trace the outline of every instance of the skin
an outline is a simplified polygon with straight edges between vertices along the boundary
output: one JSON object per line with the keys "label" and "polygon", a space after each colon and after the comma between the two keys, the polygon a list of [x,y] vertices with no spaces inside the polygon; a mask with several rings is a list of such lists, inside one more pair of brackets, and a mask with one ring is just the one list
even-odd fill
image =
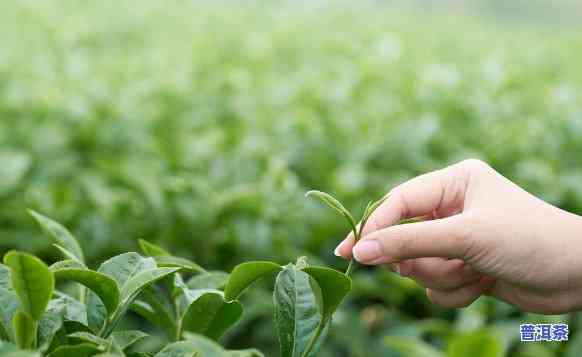
{"label": "skin", "polygon": [[[419,176],[393,189],[389,197],[373,214],[366,225],[362,239],[354,246],[353,236],[349,236],[337,247],[335,253],[347,259],[353,255],[356,260],[365,265],[385,265],[425,287],[428,298],[434,303],[451,308],[466,307],[482,295],[489,295],[514,305],[525,311],[547,314],[565,313],[582,308],[582,217],[564,211],[537,198],[505,178],[484,162],[477,160],[466,160],[446,168]],[[426,220],[416,223],[395,225],[400,220],[425,215]]]}

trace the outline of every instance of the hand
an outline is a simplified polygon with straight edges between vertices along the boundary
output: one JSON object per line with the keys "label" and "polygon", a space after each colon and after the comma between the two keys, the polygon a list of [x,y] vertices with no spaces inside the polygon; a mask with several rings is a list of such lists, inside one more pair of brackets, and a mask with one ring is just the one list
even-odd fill
{"label": "hand", "polygon": [[[403,276],[410,277],[426,288],[428,298],[435,303],[448,307],[466,307],[484,293],[517,306],[525,311],[552,314],[567,312],[582,308],[582,218],[550,205],[528,193],[498,173],[485,163],[477,160],[467,160],[446,168],[417,177],[393,189],[388,198],[373,214],[364,228],[363,237],[355,246],[351,234],[336,249],[336,254],[348,258],[353,254],[356,260],[366,265],[390,265]],[[417,223],[395,225],[399,220],[425,215],[428,220]]]}

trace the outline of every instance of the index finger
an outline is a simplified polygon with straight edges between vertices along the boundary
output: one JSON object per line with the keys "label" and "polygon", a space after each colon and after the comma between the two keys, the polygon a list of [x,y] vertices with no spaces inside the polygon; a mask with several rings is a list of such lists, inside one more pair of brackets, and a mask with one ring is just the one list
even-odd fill
{"label": "index finger", "polygon": [[[464,198],[465,185],[461,176],[456,173],[454,166],[420,175],[398,186],[389,192],[388,197],[372,214],[363,229],[362,236],[393,225],[404,219],[425,215],[432,216],[435,211],[445,210],[461,206]],[[335,249],[335,254],[347,258],[351,257],[354,243],[353,233],[349,233],[348,237]]]}

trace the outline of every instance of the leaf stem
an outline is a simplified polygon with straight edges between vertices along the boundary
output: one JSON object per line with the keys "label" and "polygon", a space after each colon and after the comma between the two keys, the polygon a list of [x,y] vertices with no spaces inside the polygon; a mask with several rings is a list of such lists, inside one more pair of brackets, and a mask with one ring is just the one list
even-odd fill
{"label": "leaf stem", "polygon": [[355,268],[355,262],[353,258],[351,258],[349,262],[348,266],[345,272],[345,275],[349,277]]}
{"label": "leaf stem", "polygon": [[302,354],[301,357],[309,357],[309,356],[314,349],[316,345],[318,340],[322,333],[324,328],[327,323],[327,318],[322,318],[319,323],[306,348]]}

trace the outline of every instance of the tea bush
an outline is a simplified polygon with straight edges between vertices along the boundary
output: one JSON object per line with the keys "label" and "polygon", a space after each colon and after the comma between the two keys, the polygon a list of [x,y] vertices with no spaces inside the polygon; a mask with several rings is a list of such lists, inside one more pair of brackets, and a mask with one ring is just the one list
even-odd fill
{"label": "tea bush", "polygon": [[[469,157],[480,157],[533,193],[570,211],[582,212],[582,171],[580,164],[582,121],[582,70],[578,62],[582,49],[579,25],[550,23],[550,10],[565,4],[572,16],[580,12],[576,1],[559,0],[547,8],[540,2],[535,2],[543,21],[503,21],[451,11],[433,13],[427,8],[397,7],[375,1],[247,2],[235,5],[230,2],[90,1],[0,1],[0,249],[31,252],[50,264],[60,258],[34,226],[25,208],[44,212],[64,223],[79,238],[89,266],[120,253],[136,250],[136,239],[145,238],[204,266],[226,271],[245,261],[270,260],[282,264],[305,254],[313,264],[346,269],[331,253],[348,228],[319,205],[303,198],[304,192],[313,188],[335,193],[351,211],[361,212],[369,199],[383,195],[390,187],[412,176]],[[543,321],[542,317],[518,312],[504,304],[482,298],[468,309],[449,311],[430,305],[417,285],[383,270],[357,269],[353,274],[353,290],[337,314],[320,356],[364,356],[468,354],[464,348],[473,348],[486,356],[575,354],[577,344],[516,345],[520,321]],[[279,351],[273,331],[271,292],[273,281],[266,279],[240,299],[248,308],[242,320],[221,339],[230,350],[255,346],[271,357]],[[570,323],[573,340],[579,330],[577,315],[547,318]],[[145,323],[131,312],[123,323],[134,329]]]}

